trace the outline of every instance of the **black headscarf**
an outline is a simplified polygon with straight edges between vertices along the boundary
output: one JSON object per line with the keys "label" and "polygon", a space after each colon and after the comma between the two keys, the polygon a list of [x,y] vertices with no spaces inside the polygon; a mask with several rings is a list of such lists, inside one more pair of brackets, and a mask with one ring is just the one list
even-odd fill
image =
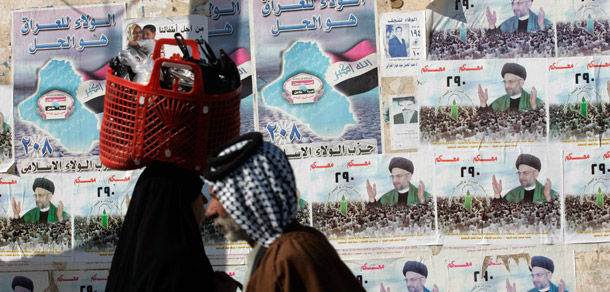
{"label": "black headscarf", "polygon": [[144,171],[139,178],[134,190],[120,235],[118,245],[113,258],[106,289],[106,291],[203,291],[213,283],[213,269],[205,253],[200,233],[192,209],[191,204],[201,192],[203,182],[198,175],[169,163],[161,162],[153,162]]}

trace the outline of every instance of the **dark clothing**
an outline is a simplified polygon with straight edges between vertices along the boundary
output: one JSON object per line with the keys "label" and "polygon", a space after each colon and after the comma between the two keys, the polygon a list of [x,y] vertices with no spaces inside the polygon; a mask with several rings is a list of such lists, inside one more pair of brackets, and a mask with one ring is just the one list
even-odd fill
{"label": "dark clothing", "polygon": [[153,162],[146,168],[137,181],[120,235],[120,239],[113,258],[105,291],[208,291],[213,281],[213,269],[205,253],[200,233],[200,227],[197,226],[191,203],[200,195],[203,183],[200,176],[166,162]]}
{"label": "dark clothing", "polygon": [[518,27],[517,31],[520,32],[527,32],[528,20],[528,19],[524,20],[518,20]]}
{"label": "dark clothing", "polygon": [[314,228],[301,225],[294,220],[281,236],[274,240],[262,257],[260,264],[249,280],[246,291],[250,292],[263,291],[267,292],[280,291],[286,292],[303,291],[331,291],[335,292],[348,291],[365,291],[362,286],[342,260],[324,235]]}
{"label": "dark clothing", "polygon": [[[548,292],[557,292],[559,291],[557,286],[552,283],[550,283],[550,286]],[[528,292],[536,292],[540,291],[536,288],[534,288],[527,291]],[[567,290],[565,290],[565,292],[570,292]]]}
{"label": "dark clothing", "polygon": [[[395,124],[404,124],[405,122],[403,113],[400,113],[393,116],[394,125]],[[417,111],[414,111],[413,114],[408,122],[409,123],[417,123],[418,121],[418,115]]]}
{"label": "dark clothing", "polygon": [[388,44],[389,54],[392,57],[408,57],[407,47],[407,43],[406,42],[403,38],[399,39],[395,36],[394,36],[389,40]]}

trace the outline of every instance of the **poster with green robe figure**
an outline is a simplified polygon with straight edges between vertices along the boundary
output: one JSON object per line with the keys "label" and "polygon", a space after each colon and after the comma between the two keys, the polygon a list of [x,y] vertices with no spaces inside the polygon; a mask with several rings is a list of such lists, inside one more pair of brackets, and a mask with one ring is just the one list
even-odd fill
{"label": "poster with green robe figure", "polygon": [[565,221],[566,243],[591,242],[605,242],[610,241],[610,151],[606,149],[590,149],[592,150],[565,151],[563,159],[565,200]]}
{"label": "poster with green robe figure", "polygon": [[341,157],[313,159],[308,160],[311,182],[309,192],[312,208],[313,227],[325,234],[337,249],[371,248],[404,246],[405,244],[416,245],[434,244],[437,240],[435,217],[434,180],[432,158],[431,153],[421,153],[414,154],[379,155],[363,157]]}
{"label": "poster with green robe figure", "polygon": [[514,60],[510,59],[497,61],[438,61],[422,63],[418,75],[417,98],[419,105],[420,150],[432,149],[443,150],[464,150],[498,148],[512,148],[523,145],[546,145],[547,137],[547,91],[546,59]]}
{"label": "poster with green robe figure", "polygon": [[561,196],[561,166],[558,152],[550,152],[546,148],[538,150],[529,149],[523,152],[509,151],[484,151],[468,153],[454,152],[437,152],[435,160],[436,184],[439,232],[444,245],[529,243],[561,243],[563,239],[562,229]]}

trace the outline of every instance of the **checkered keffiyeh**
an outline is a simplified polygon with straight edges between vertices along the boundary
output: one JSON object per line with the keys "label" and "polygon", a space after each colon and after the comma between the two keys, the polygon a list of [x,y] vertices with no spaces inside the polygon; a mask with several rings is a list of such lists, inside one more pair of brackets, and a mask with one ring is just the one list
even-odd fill
{"label": "checkered keffiyeh", "polygon": [[262,141],[262,135],[256,131],[241,136],[225,144],[215,151],[209,154],[207,162],[208,167],[204,173],[204,176],[219,200],[230,215],[252,238],[265,247],[269,247],[274,240],[281,235],[285,228],[295,217],[297,206],[296,189],[293,171],[286,156],[281,149],[271,143]]}

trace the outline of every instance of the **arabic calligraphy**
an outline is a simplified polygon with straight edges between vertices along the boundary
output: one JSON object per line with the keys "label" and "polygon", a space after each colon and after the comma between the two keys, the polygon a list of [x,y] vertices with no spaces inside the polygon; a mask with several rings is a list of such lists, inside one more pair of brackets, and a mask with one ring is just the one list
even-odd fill
{"label": "arabic calligraphy", "polygon": [[18,168],[21,174],[36,173],[70,172],[97,171],[106,171],[109,169],[99,161],[94,161],[90,159],[79,161],[74,159],[68,160],[58,159],[56,160],[38,160],[23,164],[19,163]]}
{"label": "arabic calligraphy", "polygon": [[587,154],[583,155],[585,156],[579,157],[572,157],[572,153],[570,153],[566,156],[566,160],[582,160],[590,158],[591,157]]}
{"label": "arabic calligraphy", "polygon": [[610,67],[610,63],[606,62],[604,64],[600,64],[598,65],[594,64],[594,61],[592,61],[586,66],[589,68],[595,68],[606,67]]}
{"label": "arabic calligraphy", "polygon": [[335,165],[331,163],[326,164],[328,165],[323,165],[319,166],[315,164],[317,164],[317,161],[314,162],[314,163],[310,165],[311,170],[312,169],[321,168],[331,168]]}
{"label": "arabic calligraphy", "polygon": [[459,265],[454,264],[455,262],[456,261],[452,261],[452,262],[448,264],[448,268],[463,267],[468,267],[472,266],[472,263],[470,262],[466,262],[465,264]]}
{"label": "arabic calligraphy", "polygon": [[480,159],[480,155],[478,155],[472,160],[475,162],[486,162],[497,161],[497,156],[493,156],[490,158],[485,159],[481,158]]}
{"label": "arabic calligraphy", "polygon": [[[54,41],[50,42],[41,42],[38,38],[39,31],[62,30],[66,30],[70,28],[70,24],[72,20],[69,16],[62,16],[53,23],[43,24],[36,22],[30,17],[26,16],[21,19],[23,23],[20,31],[23,36],[28,35],[30,32],[34,35],[33,42],[28,48],[29,54],[34,54],[38,51],[43,50],[50,50],[74,48],[80,52],[89,47],[107,46],[109,41],[107,36],[102,33],[98,39],[88,40],[82,37],[77,41],[74,34],[67,34],[65,38],[58,38]],[[94,31],[97,27],[107,27],[116,25],[115,13],[107,13],[106,17],[101,19],[92,17],[88,14],[83,14],[76,18],[73,28],[74,30],[82,28],[86,28],[90,31]]]}
{"label": "arabic calligraphy", "polygon": [[483,70],[483,66],[479,66],[472,68],[466,68],[466,64],[462,65],[459,69],[460,72],[467,71],[476,71]]}
{"label": "arabic calligraphy", "polygon": [[299,159],[313,157],[329,157],[344,156],[367,155],[371,154],[377,150],[375,144],[371,143],[365,146],[358,142],[354,145],[350,146],[342,144],[338,144],[333,147],[324,144],[319,146],[315,145],[301,146],[295,147],[291,149],[284,149],[284,152],[289,159]]}
{"label": "arabic calligraphy", "polygon": [[352,160],[347,164],[348,168],[351,167],[363,166],[367,166],[371,165],[371,162],[370,161],[366,161],[362,163],[358,164],[356,163],[352,163],[355,161],[353,160]]}
{"label": "arabic calligraphy", "polygon": [[566,69],[571,69],[573,68],[573,64],[569,64],[565,66],[561,67],[557,66],[557,62],[554,62],[549,68],[549,70],[553,70]]}
{"label": "arabic calligraphy", "polygon": [[440,156],[435,159],[435,163],[442,162],[459,162],[459,157],[454,157],[451,159],[442,159],[442,155],[438,155]]}
{"label": "arabic calligraphy", "polygon": [[0,179],[0,184],[16,184],[17,182],[17,181],[13,179],[14,180],[4,182],[4,180],[3,182],[1,176]]}
{"label": "arabic calligraphy", "polygon": [[421,70],[423,72],[441,72],[445,71],[445,67],[440,67],[436,69],[429,69],[428,66],[430,65],[428,65],[424,66]]}
{"label": "arabic calligraphy", "polygon": [[96,182],[96,178],[94,178],[87,180],[81,180],[80,177],[81,179],[80,175],[77,179],[76,178],[74,182],[75,184],[86,183],[91,183]]}
{"label": "arabic calligraphy", "polygon": [[209,5],[212,18],[212,19],[216,20],[221,16],[232,15],[241,13],[240,12],[240,5],[239,1],[231,1],[231,8],[224,9],[220,9],[218,5],[213,5],[211,2]]}
{"label": "arabic calligraphy", "polygon": [[130,177],[128,177],[128,176],[121,179],[117,179],[116,180],[115,175],[113,175],[107,180],[110,182],[127,181],[131,180],[130,179]]}
{"label": "arabic calligraphy", "polygon": [[97,278],[97,274],[94,274],[91,278],[92,281],[106,281],[108,280],[107,276],[106,278]]}
{"label": "arabic calligraphy", "polygon": [[57,278],[57,281],[61,282],[74,281],[78,281],[79,279],[80,278],[76,276],[72,278],[68,279],[64,279],[63,276],[65,275],[61,274],[63,275],[59,275],[61,276]]}
{"label": "arabic calligraphy", "polygon": [[367,267],[367,264],[369,263],[365,263],[362,267],[361,265],[361,271],[368,270],[373,270],[384,269],[384,265],[379,265],[375,267],[376,266],[371,267]]}

